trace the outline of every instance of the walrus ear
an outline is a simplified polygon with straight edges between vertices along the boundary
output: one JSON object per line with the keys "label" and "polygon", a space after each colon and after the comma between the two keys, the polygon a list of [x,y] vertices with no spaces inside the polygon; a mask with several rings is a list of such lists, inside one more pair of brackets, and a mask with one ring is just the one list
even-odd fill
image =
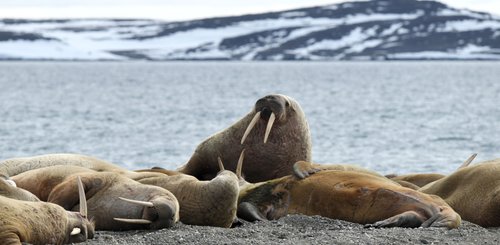
{"label": "walrus ear", "polygon": [[[75,178],[69,178],[63,182],[57,185],[51,192],[48,197],[47,201],[53,203],[57,204],[61,206],[67,210],[72,210],[75,205],[79,204],[79,198],[78,185],[76,179],[76,175]],[[81,178],[82,183],[85,194],[86,192],[86,197],[87,201],[90,198],[89,193],[92,188],[93,184],[91,180],[87,178]]]}
{"label": "walrus ear", "polygon": [[267,220],[262,213],[254,204],[247,202],[243,202],[238,205],[237,214],[238,217],[250,222],[259,221],[265,221]]}

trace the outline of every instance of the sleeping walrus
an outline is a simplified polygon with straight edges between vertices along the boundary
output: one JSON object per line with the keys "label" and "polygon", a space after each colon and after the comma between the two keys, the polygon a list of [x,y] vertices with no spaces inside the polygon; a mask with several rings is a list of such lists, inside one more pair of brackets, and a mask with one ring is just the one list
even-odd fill
{"label": "sleeping walrus", "polygon": [[18,186],[36,195],[40,200],[58,204],[68,210],[75,210],[79,208],[76,195],[72,191],[75,187],[75,179],[81,177],[88,201],[89,211],[89,216],[95,223],[96,229],[101,230],[159,229],[171,227],[179,218],[179,203],[173,194],[162,188],[142,184],[114,172],[98,172],[83,167],[64,165],[56,165],[27,171],[12,177]]}
{"label": "sleeping walrus", "polygon": [[[80,206],[80,212],[70,212],[55,204],[38,201],[26,201],[8,198],[0,194],[0,240],[2,244],[19,244],[23,243],[38,244],[62,244],[83,242],[94,237],[94,226],[86,217],[85,195],[80,187],[82,183],[78,183],[79,188]],[[19,196],[15,193],[20,189],[9,189],[14,192],[8,195],[14,197]],[[77,193],[77,187],[72,191]],[[25,194],[20,194],[22,199]],[[0,182],[5,182],[1,178]]]}
{"label": "sleeping walrus", "polygon": [[457,228],[461,222],[460,216],[439,197],[422,193],[402,186],[385,178],[365,172],[346,170],[323,170],[302,179],[292,175],[255,184],[251,184],[242,180],[239,200],[238,217],[251,221],[260,220],[276,219],[288,214],[320,215],[326,217],[364,224],[374,227],[438,227]]}
{"label": "sleeping walrus", "polygon": [[211,136],[198,145],[195,151],[187,163],[178,169],[180,172],[194,176],[201,180],[213,179],[219,170],[217,158],[220,156],[223,162],[229,164],[225,167],[233,172],[236,168],[236,163],[240,152],[246,148],[247,162],[244,167],[245,178],[252,182],[258,182],[284,176],[290,174],[293,163],[302,160],[311,161],[311,138],[308,124],[301,107],[293,98],[284,95],[274,94],[259,99],[252,110],[244,117],[229,127]]}
{"label": "sleeping walrus", "polygon": [[433,194],[439,196],[445,200],[455,211],[461,215],[463,219],[477,224],[484,227],[500,227],[500,221],[499,217],[500,213],[500,159],[496,159],[457,169],[454,173],[449,175],[428,184],[418,190],[424,193]]}

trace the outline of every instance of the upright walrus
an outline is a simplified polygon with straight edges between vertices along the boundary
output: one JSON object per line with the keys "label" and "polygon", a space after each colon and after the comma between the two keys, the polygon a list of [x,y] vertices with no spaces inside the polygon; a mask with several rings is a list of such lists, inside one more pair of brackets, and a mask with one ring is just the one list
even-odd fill
{"label": "upright walrus", "polygon": [[291,97],[279,94],[272,94],[259,99],[252,110],[244,117],[229,127],[211,136],[198,145],[194,153],[186,164],[177,170],[183,173],[192,175],[202,180],[213,179],[219,170],[217,158],[220,156],[223,162],[227,164],[226,169],[235,171],[238,158],[241,151],[245,149],[247,161],[244,167],[245,178],[251,182],[259,182],[280,177],[291,174],[292,165],[298,161],[311,161],[311,138],[308,124],[303,111],[299,104]]}

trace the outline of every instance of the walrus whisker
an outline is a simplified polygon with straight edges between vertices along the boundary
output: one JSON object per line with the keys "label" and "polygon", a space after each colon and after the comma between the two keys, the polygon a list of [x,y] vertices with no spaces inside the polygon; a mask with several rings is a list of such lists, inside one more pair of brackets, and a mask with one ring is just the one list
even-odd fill
{"label": "walrus whisker", "polygon": [[135,224],[151,224],[152,222],[153,221],[142,219],[134,219],[118,218],[112,218],[115,220],[121,222]]}
{"label": "walrus whisker", "polygon": [[457,169],[459,169],[469,166],[472,161],[474,160],[477,155],[477,153],[472,154],[464,163],[463,161],[462,165]]}
{"label": "walrus whisker", "polygon": [[244,155],[245,149],[243,149],[238,160],[236,171],[236,174],[238,178],[242,178],[242,166],[244,158]]}
{"label": "walrus whisker", "polygon": [[80,206],[80,214],[83,216],[81,217],[87,218],[87,206],[85,192],[84,190],[80,175],[79,177],[78,175],[77,180],[78,187]]}
{"label": "walrus whisker", "polygon": [[270,133],[276,117],[274,113],[271,113],[270,118],[269,118],[265,133],[264,142],[264,144],[267,143],[268,138]]}
{"label": "walrus whisker", "polygon": [[136,200],[129,199],[121,197],[118,198],[120,199],[127,202],[140,205],[148,207],[154,207],[154,204],[152,202],[148,202]]}
{"label": "walrus whisker", "polygon": [[243,144],[249,134],[254,127],[258,120],[260,116],[261,112],[257,112],[249,124],[245,131],[241,141],[241,144]]}
{"label": "walrus whisker", "polygon": [[80,234],[81,230],[80,228],[77,227],[73,228],[73,229],[70,234],[71,236],[75,235]]}
{"label": "walrus whisker", "polygon": [[222,161],[219,155],[217,161],[218,159],[218,162],[220,171],[224,171],[225,169]]}

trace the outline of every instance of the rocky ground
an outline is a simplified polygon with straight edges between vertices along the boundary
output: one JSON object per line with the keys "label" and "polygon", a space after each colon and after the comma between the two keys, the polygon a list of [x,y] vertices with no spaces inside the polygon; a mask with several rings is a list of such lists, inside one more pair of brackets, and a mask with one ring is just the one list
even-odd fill
{"label": "rocky ground", "polygon": [[125,244],[236,244],[324,244],[500,244],[500,228],[487,229],[465,221],[460,228],[451,230],[440,228],[384,228],[380,229],[368,228],[363,228],[363,225],[315,216],[290,215],[275,221],[251,223],[244,222],[242,226],[230,229],[185,225],[180,223],[169,229],[164,229],[156,231],[97,232],[95,238],[84,244],[100,244],[104,245]]}

